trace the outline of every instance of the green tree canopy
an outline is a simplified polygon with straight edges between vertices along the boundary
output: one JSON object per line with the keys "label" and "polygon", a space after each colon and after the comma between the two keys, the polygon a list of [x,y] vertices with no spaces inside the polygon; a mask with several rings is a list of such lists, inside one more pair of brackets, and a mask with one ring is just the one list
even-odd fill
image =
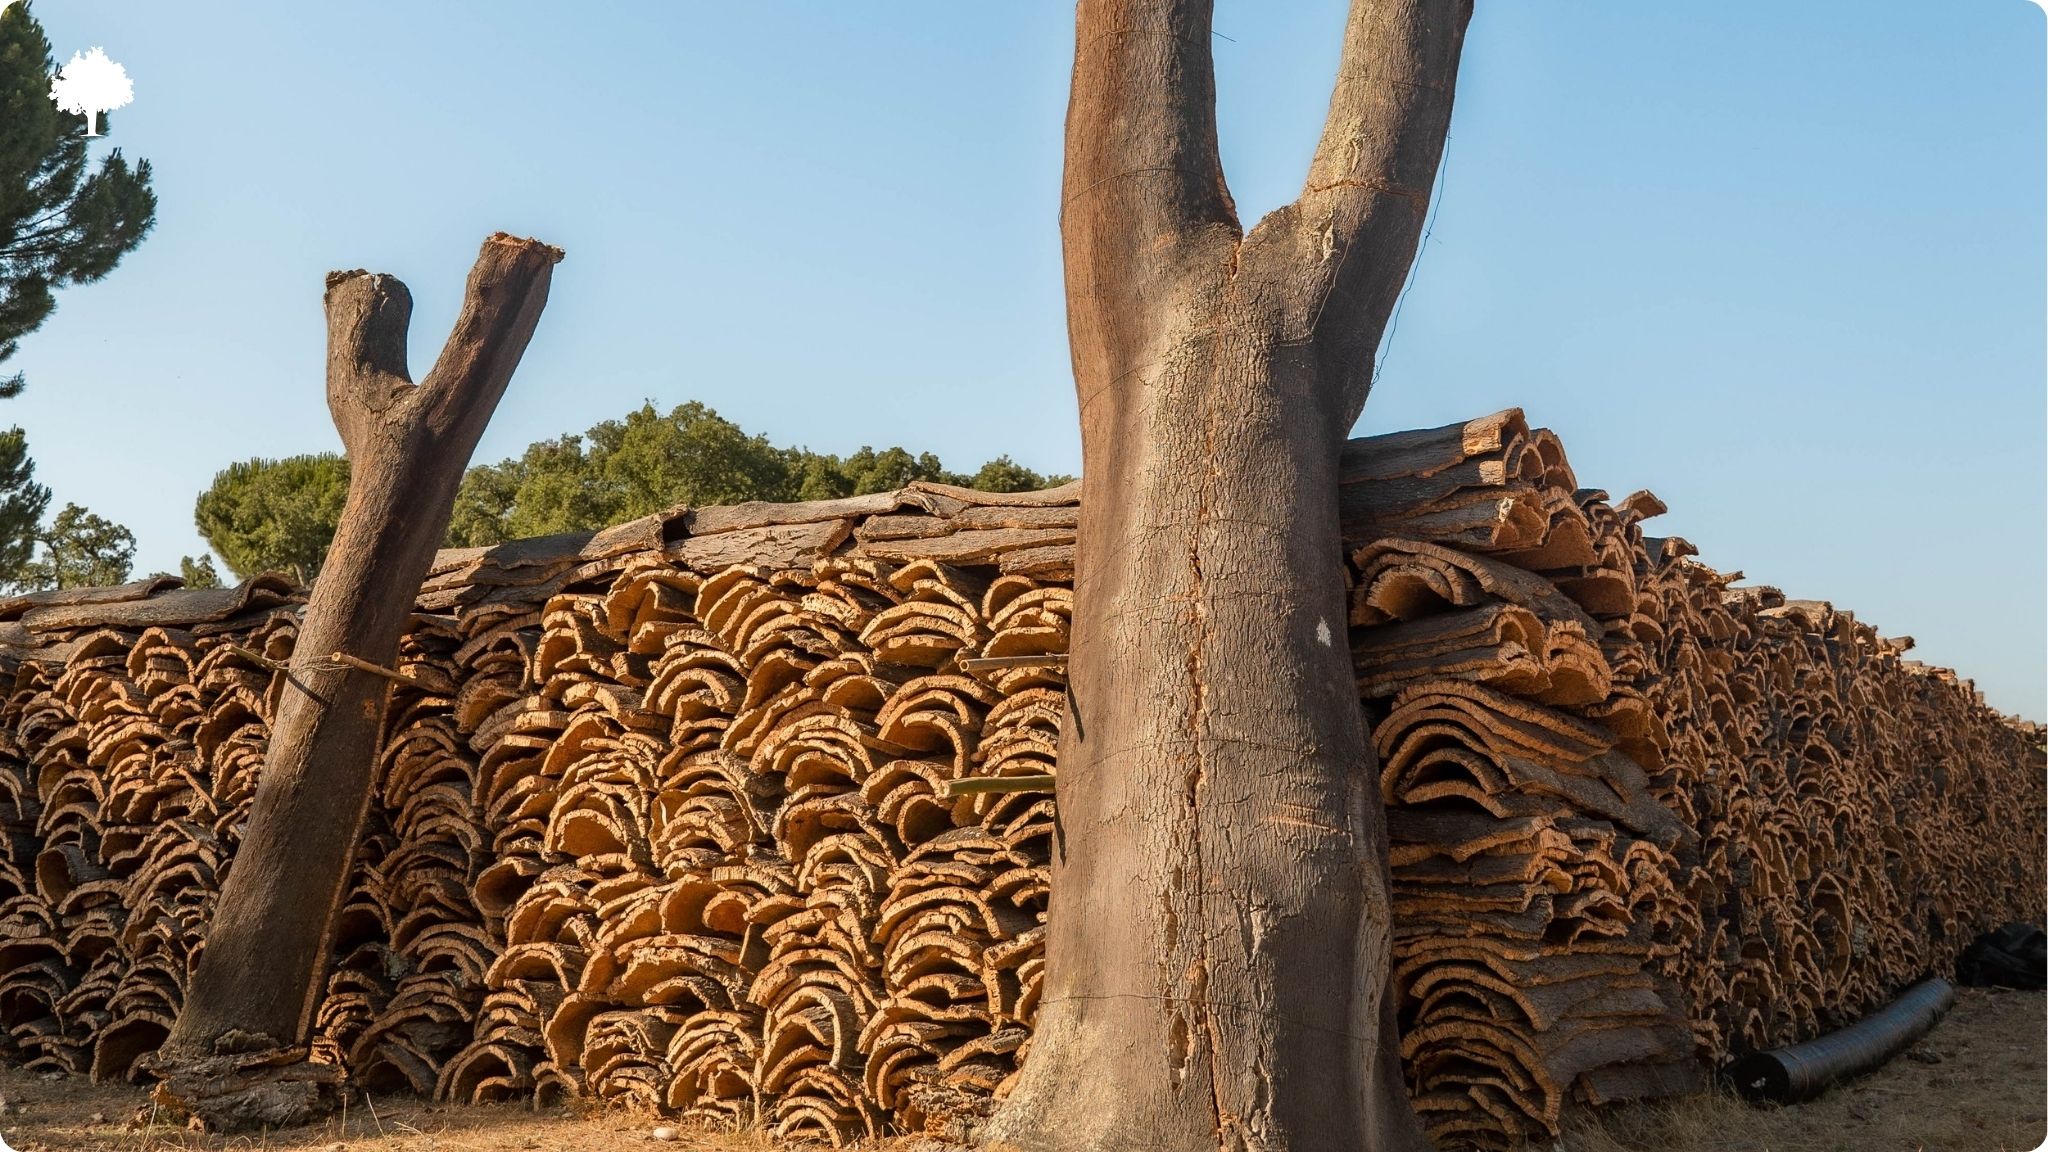
{"label": "green tree canopy", "polygon": [[[89,162],[86,118],[59,110],[50,97],[53,62],[47,38],[25,2],[0,7],[0,363],[13,356],[22,337],[38,328],[54,310],[54,293],[67,285],[98,281],[144,238],[154,223],[156,203],[146,159],[130,167],[118,149],[109,152],[95,169]],[[18,394],[24,384],[19,374],[0,379],[0,397]],[[102,124],[111,132],[111,115],[102,114]]]}
{"label": "green tree canopy", "polygon": [[1047,477],[1016,463],[1007,454],[985,463],[974,475],[966,479],[963,485],[982,491],[1002,493],[1034,491],[1067,483],[1073,478],[1068,476]]}
{"label": "green tree canopy", "polygon": [[1043,476],[1002,456],[973,474],[950,473],[933,453],[912,454],[901,446],[878,450],[866,445],[845,457],[771,445],[765,436],[750,435],[702,403],[691,401],[663,414],[648,403],[619,420],[602,421],[583,434],[535,443],[520,457],[470,468],[458,494],[449,535],[450,545],[474,546],[539,535],[601,528],[682,504],[709,506],[756,500],[783,501],[831,498],[893,490],[920,479],[1005,492],[1029,490],[1066,482],[1069,476]]}
{"label": "green tree canopy", "polygon": [[209,589],[221,587],[221,579],[210,554],[204,554],[199,557],[183,556],[180,561],[180,569],[178,573],[161,572],[151,573],[152,577],[174,577],[180,579],[186,588]]}
{"label": "green tree canopy", "polygon": [[520,457],[470,469],[459,492],[450,532],[450,542],[470,545],[607,526],[685,502],[703,505],[786,498],[792,487],[790,455],[759,436],[751,436],[701,403],[690,402],[663,416],[649,403],[619,419],[602,421],[583,434],[535,443]]}
{"label": "green tree canopy", "polygon": [[210,555],[203,555],[195,559],[189,556],[181,557],[180,574],[185,586],[191,588],[217,588],[221,586],[222,581]]}
{"label": "green tree canopy", "polygon": [[796,494],[801,499],[831,498],[891,491],[921,481],[965,485],[968,478],[947,471],[935,455],[924,453],[914,456],[900,446],[877,451],[869,446],[862,446],[859,450],[843,458],[803,453],[807,463],[820,460],[823,466],[805,473],[807,490]]}
{"label": "green tree canopy", "polygon": [[28,590],[107,586],[123,583],[129,576],[135,551],[135,538],[127,528],[103,518],[78,505],[68,503],[38,535],[39,554],[22,568],[15,585]]}
{"label": "green tree canopy", "polygon": [[338,454],[326,453],[277,459],[258,458],[236,463],[217,474],[208,490],[200,495],[195,505],[195,523],[203,537],[239,580],[267,571],[282,571],[304,584],[316,577],[333,537],[346,498],[349,474],[348,460]]}
{"label": "green tree canopy", "polygon": [[34,465],[27,452],[25,433],[18,426],[0,434],[0,583],[12,582],[19,579],[34,553],[40,524],[50,499],[50,490],[34,481]]}
{"label": "green tree canopy", "polygon": [[[934,454],[864,447],[844,457],[775,446],[763,436],[750,435],[702,403],[690,402],[663,414],[649,403],[619,419],[602,421],[584,433],[533,443],[521,456],[469,468],[456,497],[447,538],[449,546],[482,546],[513,539],[597,529],[683,504],[703,507],[755,500],[784,501],[833,498],[893,490],[920,479],[1008,493],[1065,483],[1069,477],[1040,475],[1003,455],[972,474],[949,473]],[[346,500],[348,461],[333,454],[240,462],[221,472],[196,504],[195,519],[203,536],[239,579],[277,569],[309,581],[318,571]],[[5,438],[0,436],[0,467],[5,465]]]}

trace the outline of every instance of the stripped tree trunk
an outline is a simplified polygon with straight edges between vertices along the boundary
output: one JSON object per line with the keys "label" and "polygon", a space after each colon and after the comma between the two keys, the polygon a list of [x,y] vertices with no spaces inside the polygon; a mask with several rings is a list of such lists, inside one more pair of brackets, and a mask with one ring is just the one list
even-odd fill
{"label": "stripped tree trunk", "polygon": [[338,653],[385,667],[392,665],[418,589],[446,531],[456,490],[468,461],[536,326],[560,250],[500,233],[486,241],[468,282],[463,308],[437,362],[421,385],[411,384],[405,363],[410,294],[396,278],[359,271],[330,273],[325,298],[329,335],[327,394],[331,411],[351,461],[351,483],[341,520],[300,629],[249,822],[228,873],[180,1014],[155,1065],[168,1073],[182,1061],[304,1044],[320,999],[331,938],[371,794],[379,731],[390,683],[385,678],[331,658]]}
{"label": "stripped tree trunk", "polygon": [[1242,233],[1217,158],[1208,0],[1081,0],[1067,138],[1062,222],[1071,343],[1081,420],[1085,475],[1070,670],[1074,701],[1063,733],[1046,979],[1035,1038],[1018,1085],[984,1133],[989,1146],[1054,1152],[1225,1149],[1349,1152],[1427,1147],[1401,1083],[1387,989],[1390,932],[1384,815],[1348,657],[1337,505],[1339,449],[1365,403],[1378,341],[1415,253],[1446,132],[1470,0],[1354,0],[1328,119],[1301,198]]}

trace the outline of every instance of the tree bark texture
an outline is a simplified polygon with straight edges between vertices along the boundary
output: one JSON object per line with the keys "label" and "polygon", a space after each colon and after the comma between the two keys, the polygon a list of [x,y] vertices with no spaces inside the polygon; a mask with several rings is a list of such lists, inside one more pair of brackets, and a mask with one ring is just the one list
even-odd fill
{"label": "tree bark texture", "polygon": [[470,456],[536,328],[560,250],[500,233],[485,241],[452,332],[423,384],[412,384],[405,363],[411,296],[396,278],[359,271],[330,273],[325,298],[329,337],[327,388],[329,406],[351,462],[351,484],[337,532],[301,624],[248,824],[225,881],[196,971],[159,1064],[202,1059],[225,1051],[305,1043],[320,997],[334,928],[371,794],[378,737],[390,684],[386,678],[331,658],[338,653],[387,668],[394,663],[415,596],[447,528],[455,493]]}
{"label": "tree bark texture", "polygon": [[1325,131],[1300,198],[1242,233],[1218,162],[1206,0],[1081,0],[1061,211],[1070,333],[1081,420],[1085,478],[1070,665],[1072,701],[1060,748],[1059,810],[1043,1001],[1019,1084],[983,1133],[988,1146],[1046,1152],[1227,1149],[1352,1152],[1427,1148],[1401,1081],[1388,988],[1390,928],[1384,816],[1349,659],[1337,505],[1339,448],[1364,405],[1378,341],[1415,253],[1448,125],[1469,0],[1354,0]]}

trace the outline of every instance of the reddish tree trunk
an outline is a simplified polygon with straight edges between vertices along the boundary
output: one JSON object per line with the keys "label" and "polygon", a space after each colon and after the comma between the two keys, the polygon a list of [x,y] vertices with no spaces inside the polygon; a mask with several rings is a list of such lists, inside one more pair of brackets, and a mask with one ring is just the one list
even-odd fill
{"label": "reddish tree trunk", "polygon": [[1085,472],[1070,670],[1074,698],[1060,748],[1059,824],[1039,1025],[1018,1086],[984,1134],[990,1146],[1048,1152],[1225,1149],[1349,1152],[1427,1147],[1400,1079],[1387,990],[1390,930],[1384,815],[1347,649],[1337,502],[1337,455],[1366,398],[1377,342],[1415,252],[1446,131],[1469,0],[1354,0],[1328,122],[1302,197],[1242,234],[1216,156],[1208,3],[1197,0],[1081,0],[1061,223]]}
{"label": "reddish tree trunk", "polygon": [[486,241],[468,282],[465,304],[438,361],[420,386],[409,382],[405,353],[411,299],[402,282],[360,271],[329,274],[327,288],[329,405],[351,461],[351,486],[335,538],[304,615],[248,824],[226,879],[180,1014],[158,1062],[160,1069],[226,1052],[304,1044],[320,1000],[332,934],[369,801],[389,680],[332,659],[336,652],[389,668],[419,588],[446,530],[455,492],[475,446],[525,349],[544,305],[558,249],[500,234]]}

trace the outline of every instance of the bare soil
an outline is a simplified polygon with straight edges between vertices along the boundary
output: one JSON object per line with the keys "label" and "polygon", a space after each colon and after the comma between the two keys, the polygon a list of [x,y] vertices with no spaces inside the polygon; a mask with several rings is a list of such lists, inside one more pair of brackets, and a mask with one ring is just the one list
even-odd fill
{"label": "bare soil", "polygon": [[[1963,989],[1951,1014],[1907,1055],[1806,1105],[1755,1108],[1729,1095],[1710,1095],[1577,1117],[1556,1144],[1531,1146],[1532,1152],[2031,1152],[2048,1136],[2048,1004],[2044,994]],[[778,1152],[774,1144],[756,1134],[720,1135],[685,1128],[637,1111],[586,1106],[537,1112],[518,1106],[441,1107],[410,1098],[362,1098],[323,1125],[285,1132],[224,1137],[191,1133],[151,1113],[144,1090],[127,1085],[96,1085],[74,1079],[51,1081],[17,1070],[0,1068],[0,1137],[17,1152],[229,1152],[538,1152],[613,1152],[636,1149],[688,1152]],[[674,1127],[672,1141],[656,1140],[656,1128]]]}

